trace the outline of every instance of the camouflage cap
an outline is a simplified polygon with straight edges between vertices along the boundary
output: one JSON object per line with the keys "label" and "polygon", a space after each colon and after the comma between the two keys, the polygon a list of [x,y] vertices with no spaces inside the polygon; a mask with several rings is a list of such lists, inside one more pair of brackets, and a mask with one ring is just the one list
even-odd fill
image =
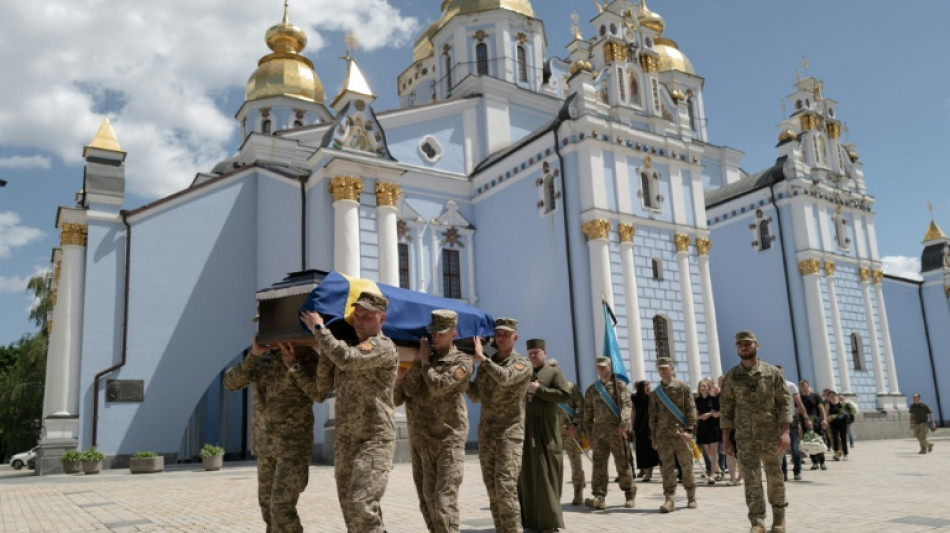
{"label": "camouflage cap", "polygon": [[427,326],[427,330],[432,333],[438,333],[457,328],[458,316],[456,312],[448,309],[437,309],[432,311],[431,316],[431,323]]}
{"label": "camouflage cap", "polygon": [[389,301],[385,296],[368,291],[362,291],[359,295],[354,305],[358,305],[368,310],[380,313],[386,312]]}
{"label": "camouflage cap", "polygon": [[596,366],[607,367],[607,366],[611,366],[611,360],[608,358],[604,356],[598,356],[596,360]]}
{"label": "camouflage cap", "polygon": [[496,318],[494,324],[495,329],[499,329],[517,332],[518,326],[518,320],[511,318]]}
{"label": "camouflage cap", "polygon": [[735,336],[735,340],[736,344],[745,341],[757,342],[757,338],[754,332],[745,330],[737,332]]}
{"label": "camouflage cap", "polygon": [[526,341],[528,351],[536,349],[542,350],[546,350],[546,343],[544,339],[530,339]]}
{"label": "camouflage cap", "polygon": [[667,367],[671,367],[673,366],[673,362],[671,358],[669,357],[659,357],[657,360],[657,368]]}

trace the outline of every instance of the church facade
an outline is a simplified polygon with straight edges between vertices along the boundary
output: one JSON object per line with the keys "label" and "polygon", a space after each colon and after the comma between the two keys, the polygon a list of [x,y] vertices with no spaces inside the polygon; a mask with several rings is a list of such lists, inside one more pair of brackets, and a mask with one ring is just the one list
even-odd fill
{"label": "church facade", "polygon": [[[595,379],[594,359],[603,350],[603,301],[615,311],[618,340],[632,378],[657,380],[653,362],[661,355],[673,356],[679,377],[694,386],[702,376],[718,376],[735,362],[732,333],[753,328],[770,341],[762,349],[804,377],[854,393],[864,408],[902,409],[897,381],[902,359],[891,348],[871,206],[857,159],[832,134],[833,101],[818,98],[817,79],[800,80],[793,101],[803,100],[784,128],[778,163],[762,175],[748,176],[739,166],[742,153],[707,140],[702,79],[666,31],[665,21],[642,2],[609,1],[582,31],[576,17],[566,59],[548,58],[543,24],[527,0],[445,1],[439,18],[416,41],[411,64],[397,79],[401,108],[376,113],[374,92],[348,52],[344,87],[329,103],[313,64],[301,54],[307,38],[285,15],[265,33],[269,52],[248,80],[245,101],[236,114],[244,139],[235,155],[196,177],[190,187],[142,207],[124,205],[124,153],[107,119],[85,151],[85,175],[76,205],[57,212],[62,246],[54,251],[56,302],[53,313],[42,439],[50,453],[40,468],[54,469],[54,450],[95,445],[114,458],[148,448],[178,459],[194,457],[203,442],[219,442],[232,455],[247,455],[249,394],[223,391],[222,372],[240,359],[254,332],[255,291],[281,280],[287,273],[307,269],[331,270],[472,303],[496,316],[518,317],[522,339],[543,337],[570,380],[586,385]],[[747,313],[735,279],[785,287],[774,296],[775,322]],[[854,333],[871,368],[848,372],[838,345]],[[750,238],[763,244],[767,235],[774,251],[743,258]],[[317,404],[317,446],[332,408]],[[772,246],[780,219],[789,228]]]}

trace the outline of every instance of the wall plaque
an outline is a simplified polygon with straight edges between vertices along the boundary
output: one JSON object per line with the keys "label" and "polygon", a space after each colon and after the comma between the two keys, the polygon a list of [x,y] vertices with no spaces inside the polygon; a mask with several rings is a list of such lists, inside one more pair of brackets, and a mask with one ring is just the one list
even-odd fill
{"label": "wall plaque", "polygon": [[106,389],[106,402],[144,402],[144,380],[107,380]]}

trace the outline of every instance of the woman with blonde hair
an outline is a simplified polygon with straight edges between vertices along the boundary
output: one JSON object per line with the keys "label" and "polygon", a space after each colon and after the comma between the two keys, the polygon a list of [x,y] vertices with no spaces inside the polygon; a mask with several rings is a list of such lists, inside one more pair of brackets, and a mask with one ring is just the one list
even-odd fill
{"label": "woman with blonde hair", "polygon": [[719,398],[712,395],[713,385],[711,378],[703,378],[697,386],[697,394],[695,400],[697,411],[697,419],[695,435],[697,444],[702,447],[708,460],[711,470],[707,467],[706,476],[708,484],[715,484],[716,480],[721,480],[721,473],[718,461],[720,443],[722,434],[719,425],[720,411]]}

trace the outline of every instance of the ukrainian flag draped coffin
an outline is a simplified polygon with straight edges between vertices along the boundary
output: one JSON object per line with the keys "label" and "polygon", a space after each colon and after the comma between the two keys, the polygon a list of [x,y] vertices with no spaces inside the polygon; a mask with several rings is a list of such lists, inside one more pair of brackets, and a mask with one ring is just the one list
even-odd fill
{"label": "ukrainian flag draped coffin", "polygon": [[[326,319],[332,331],[340,319],[352,325],[354,304],[360,293],[365,290],[381,294],[390,300],[382,332],[399,344],[414,343],[427,334],[426,326],[431,322],[431,312],[436,309],[449,309],[458,313],[458,337],[463,338],[478,336],[494,337],[494,319],[488,314],[460,300],[439,297],[379,283],[366,279],[349,277],[337,272],[330,272],[311,293],[300,310],[317,311]],[[301,321],[301,327],[307,330]]]}

